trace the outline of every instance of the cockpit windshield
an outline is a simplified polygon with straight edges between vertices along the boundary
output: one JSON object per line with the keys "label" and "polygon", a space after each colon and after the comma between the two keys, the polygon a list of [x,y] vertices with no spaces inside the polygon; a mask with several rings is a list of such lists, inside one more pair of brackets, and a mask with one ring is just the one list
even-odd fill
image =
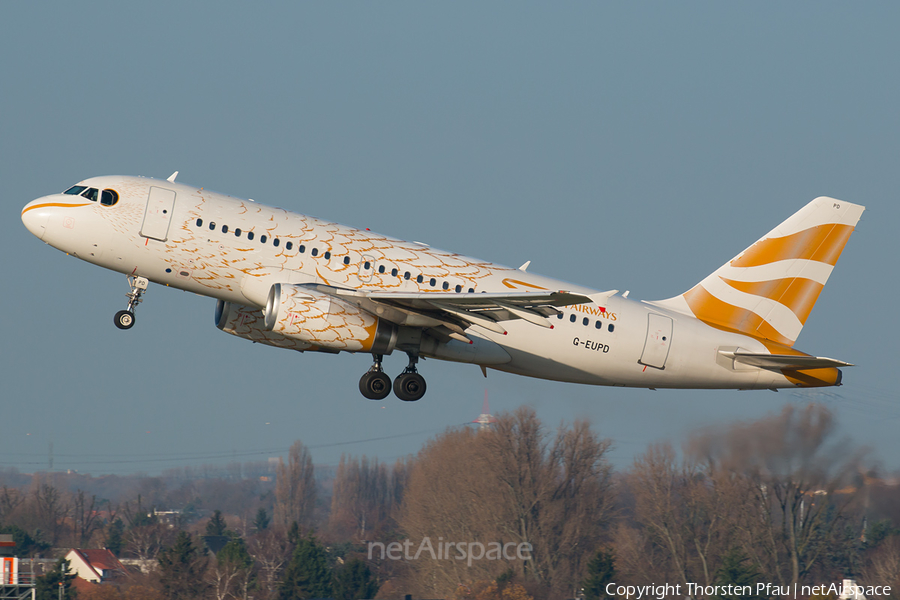
{"label": "cockpit windshield", "polygon": [[118,194],[113,190],[103,190],[102,195],[97,188],[76,185],[65,191],[64,194],[69,195],[79,195],[93,202],[97,202],[99,198],[102,204],[109,206],[114,205],[118,200]]}

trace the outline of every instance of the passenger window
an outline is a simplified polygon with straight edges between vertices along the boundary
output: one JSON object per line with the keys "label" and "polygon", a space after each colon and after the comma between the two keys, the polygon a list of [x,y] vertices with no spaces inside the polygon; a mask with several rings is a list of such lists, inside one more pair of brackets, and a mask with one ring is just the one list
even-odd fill
{"label": "passenger window", "polygon": [[228,233],[228,227],[227,225],[223,225],[222,228],[222,232],[223,234]]}
{"label": "passenger window", "polygon": [[102,191],[101,198],[101,204],[107,206],[111,206],[115,205],[119,201],[119,197],[116,191],[110,189],[106,189]]}
{"label": "passenger window", "polygon": [[365,270],[369,270],[371,265],[369,261],[365,261],[367,262],[364,262],[363,269]]}
{"label": "passenger window", "polygon": [[273,246],[278,247],[280,244],[280,239],[276,238],[273,241]]}
{"label": "passenger window", "polygon": [[80,195],[92,201],[96,202],[98,198],[98,189],[94,188],[89,188]]}
{"label": "passenger window", "polygon": [[600,329],[602,329],[602,322],[598,320],[595,324],[595,328],[599,330]]}
{"label": "passenger window", "polygon": [[314,257],[318,255],[318,250],[317,248],[313,248],[311,251],[311,255]]}
{"label": "passenger window", "polygon": [[348,265],[350,264],[350,258],[349,256],[345,256],[343,260],[343,264]]}
{"label": "passenger window", "polygon": [[323,256],[326,260],[330,259],[331,255],[330,251],[326,251]]}
{"label": "passenger window", "polygon": [[423,281],[424,280],[423,275],[422,276],[421,274],[417,276],[416,281],[421,284]]}
{"label": "passenger window", "polygon": [[462,286],[460,285],[456,285],[455,290],[456,293],[460,293],[462,289]]}
{"label": "passenger window", "polygon": [[236,237],[240,237],[241,235],[241,230],[240,228],[236,228],[234,232],[234,233]]}
{"label": "passenger window", "polygon": [[64,192],[64,194],[69,195],[79,195],[87,188],[84,186],[79,186],[75,185],[77,186],[73,186]]}
{"label": "passenger window", "polygon": [[583,325],[586,326],[589,324],[589,318],[585,317],[583,319]]}
{"label": "passenger window", "polygon": [[574,323],[576,320],[576,316],[574,313],[570,315],[570,322]]}
{"label": "passenger window", "polygon": [[614,324],[610,323],[608,326],[608,330],[609,332],[613,332],[615,327]]}
{"label": "passenger window", "polygon": [[303,245],[301,244],[298,248],[298,249],[300,253],[304,253],[305,251],[305,245]]}
{"label": "passenger window", "polygon": [[288,241],[286,244],[286,250],[292,250],[293,246],[292,242]]}
{"label": "passenger window", "polygon": [[469,288],[468,291],[468,293],[474,293],[474,288]]}
{"label": "passenger window", "polygon": [[249,240],[253,240],[255,235],[253,231],[249,231],[247,234],[248,241]]}
{"label": "passenger window", "polygon": [[261,235],[260,239],[260,243],[265,244],[267,240],[267,236],[265,235]]}
{"label": "passenger window", "polygon": [[385,272],[385,268],[384,265],[380,265],[378,271],[383,274]]}
{"label": "passenger window", "polygon": [[398,274],[398,270],[397,268],[393,268],[391,272],[391,276],[396,277]]}
{"label": "passenger window", "polygon": [[197,227],[201,227],[203,223],[202,219],[200,218],[199,217],[196,221],[196,225]]}
{"label": "passenger window", "polygon": [[215,231],[216,226],[215,222],[210,222],[209,226],[209,230],[213,231],[214,229]]}
{"label": "passenger window", "polygon": [[404,278],[405,280],[409,280],[411,275],[408,271],[404,273]]}
{"label": "passenger window", "polygon": [[561,312],[557,314],[557,318],[561,320],[564,316],[562,312]]}
{"label": "passenger window", "polygon": [[429,283],[431,287],[435,287],[436,283],[436,279],[435,278],[431,278]]}

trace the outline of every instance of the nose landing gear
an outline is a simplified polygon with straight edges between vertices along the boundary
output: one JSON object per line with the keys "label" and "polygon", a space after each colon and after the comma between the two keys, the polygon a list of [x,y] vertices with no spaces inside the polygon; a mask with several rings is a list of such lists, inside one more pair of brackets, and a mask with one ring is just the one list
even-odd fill
{"label": "nose landing gear", "polygon": [[359,382],[359,389],[363,396],[369,399],[376,400],[384,399],[391,391],[391,383],[390,378],[382,371],[382,354],[373,354],[374,363],[370,370],[363,375]]}
{"label": "nose landing gear", "polygon": [[129,329],[134,325],[135,319],[134,311],[136,306],[142,302],[141,296],[147,289],[149,282],[146,278],[129,276],[128,280],[130,288],[130,292],[125,296],[129,301],[126,309],[117,312],[114,317],[114,324],[120,329],[125,330]]}

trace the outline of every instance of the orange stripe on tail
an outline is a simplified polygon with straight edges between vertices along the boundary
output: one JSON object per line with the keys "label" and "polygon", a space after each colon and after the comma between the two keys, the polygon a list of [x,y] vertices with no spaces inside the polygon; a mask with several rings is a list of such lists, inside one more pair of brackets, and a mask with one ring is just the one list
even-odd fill
{"label": "orange stripe on tail", "polygon": [[768,238],[758,241],[730,263],[734,267],[748,267],[759,266],[783,260],[802,259],[821,262],[834,266],[854,229],[852,225],[826,224],[817,226],[783,237]]}
{"label": "orange stripe on tail", "polygon": [[789,278],[758,282],[749,282],[737,281],[721,278],[730,286],[744,293],[771,299],[782,304],[788,308],[797,316],[801,323],[805,323],[824,285],[812,280],[800,278]]}

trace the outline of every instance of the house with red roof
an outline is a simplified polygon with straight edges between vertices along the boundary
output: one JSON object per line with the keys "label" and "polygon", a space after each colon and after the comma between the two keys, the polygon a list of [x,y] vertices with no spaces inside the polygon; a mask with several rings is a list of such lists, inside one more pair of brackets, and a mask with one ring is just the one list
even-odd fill
{"label": "house with red roof", "polygon": [[64,558],[70,562],[70,573],[74,572],[79,578],[92,583],[103,583],[125,576],[127,572],[126,568],[109,549],[72,549]]}

